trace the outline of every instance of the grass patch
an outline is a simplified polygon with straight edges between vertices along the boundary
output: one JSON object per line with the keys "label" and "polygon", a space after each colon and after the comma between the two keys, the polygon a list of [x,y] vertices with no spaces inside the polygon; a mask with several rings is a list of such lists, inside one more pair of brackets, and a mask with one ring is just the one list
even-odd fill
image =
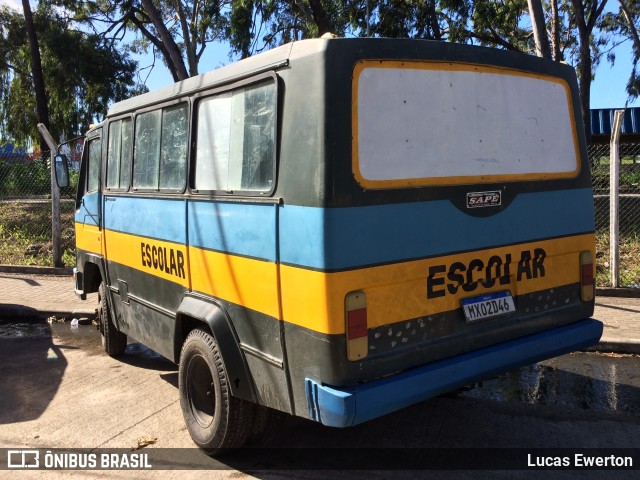
{"label": "grass patch", "polygon": [[[621,233],[620,238],[619,262],[620,266],[620,287],[627,287],[636,288],[640,287],[640,231],[636,231]],[[596,231],[596,283],[598,287],[609,287],[611,283],[611,277],[609,257],[609,231]]]}
{"label": "grass patch", "polygon": [[[24,265],[53,266],[53,261],[51,235],[51,202],[46,200],[38,201],[19,200],[21,201],[6,201],[0,202],[0,265]],[[74,204],[70,202],[61,202],[61,223],[63,260],[64,266],[73,266],[75,262],[75,237],[73,227]]]}

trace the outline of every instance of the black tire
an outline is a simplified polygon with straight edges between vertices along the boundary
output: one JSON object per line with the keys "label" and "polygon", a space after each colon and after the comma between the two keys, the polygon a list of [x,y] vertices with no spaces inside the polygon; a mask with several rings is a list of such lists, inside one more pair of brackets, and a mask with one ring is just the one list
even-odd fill
{"label": "black tire", "polygon": [[250,425],[254,417],[254,405],[231,395],[223,360],[215,340],[209,332],[201,329],[194,329],[187,337],[182,348],[179,365],[179,391],[181,408],[187,428],[194,442],[209,455],[221,455],[232,449],[241,447],[245,442]]}
{"label": "black tire", "polygon": [[259,445],[266,442],[278,427],[282,420],[282,415],[279,411],[263,406],[255,405],[255,410],[252,428],[248,435],[246,443],[249,445]]}
{"label": "black tire", "polygon": [[112,357],[116,357],[123,354],[127,345],[127,335],[117,330],[112,320],[112,317],[105,291],[104,283],[100,283],[98,294],[99,306],[98,310],[99,328],[101,335],[102,346],[108,355]]}

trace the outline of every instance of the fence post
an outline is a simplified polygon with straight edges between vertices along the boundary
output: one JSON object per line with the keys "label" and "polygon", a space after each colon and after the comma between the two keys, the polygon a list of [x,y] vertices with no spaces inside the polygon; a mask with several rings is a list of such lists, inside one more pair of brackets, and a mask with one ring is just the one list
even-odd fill
{"label": "fence post", "polygon": [[610,143],[610,233],[609,241],[610,245],[610,286],[617,289],[620,285],[619,251],[619,181],[620,161],[619,150],[620,132],[624,114],[624,110],[616,110],[614,114],[614,118]]}
{"label": "fence post", "polygon": [[55,168],[55,158],[58,148],[56,143],[44,124],[40,123],[37,126],[42,136],[46,142],[50,150],[51,189],[52,207],[52,221],[53,267],[62,267],[61,231],[60,218],[60,194],[56,179]]}

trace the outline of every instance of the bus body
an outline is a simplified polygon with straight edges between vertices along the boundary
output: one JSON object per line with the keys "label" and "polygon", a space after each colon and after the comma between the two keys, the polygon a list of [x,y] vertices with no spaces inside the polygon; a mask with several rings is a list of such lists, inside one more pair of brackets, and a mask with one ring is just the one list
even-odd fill
{"label": "bus body", "polygon": [[317,39],[294,43],[111,106],[106,120],[86,135],[76,215],[77,260],[76,294],[100,291],[101,333],[109,354],[123,353],[128,335],[180,365],[180,396],[185,419],[195,443],[209,450],[239,445],[264,423],[264,406],[338,427],[353,425],[516,367],[592,345],[599,340],[603,324],[593,319],[595,242],[591,181],[574,73],[570,67],[529,56],[470,46],[426,41],[377,39]]}

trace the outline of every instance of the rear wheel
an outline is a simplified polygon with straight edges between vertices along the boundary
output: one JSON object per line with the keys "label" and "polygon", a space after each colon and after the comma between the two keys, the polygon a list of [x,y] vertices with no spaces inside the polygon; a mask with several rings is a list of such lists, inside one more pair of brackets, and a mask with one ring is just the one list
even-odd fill
{"label": "rear wheel", "polygon": [[224,449],[240,448],[245,442],[248,429],[254,418],[254,405],[231,395],[224,363],[215,340],[209,332],[201,329],[195,329],[187,337],[183,345],[179,365],[179,387],[181,408],[189,432],[194,442],[210,455],[218,455],[224,453]]}
{"label": "rear wheel", "polygon": [[116,357],[123,354],[127,345],[127,335],[117,330],[113,322],[111,313],[105,293],[105,288],[104,283],[100,283],[98,294],[99,304],[98,314],[99,324],[99,328],[101,335],[102,345],[107,354],[112,357]]}
{"label": "rear wheel", "polygon": [[274,432],[282,420],[281,412],[272,409],[264,406],[256,405],[255,410],[252,428],[248,435],[246,443],[250,445],[258,445],[264,443]]}

